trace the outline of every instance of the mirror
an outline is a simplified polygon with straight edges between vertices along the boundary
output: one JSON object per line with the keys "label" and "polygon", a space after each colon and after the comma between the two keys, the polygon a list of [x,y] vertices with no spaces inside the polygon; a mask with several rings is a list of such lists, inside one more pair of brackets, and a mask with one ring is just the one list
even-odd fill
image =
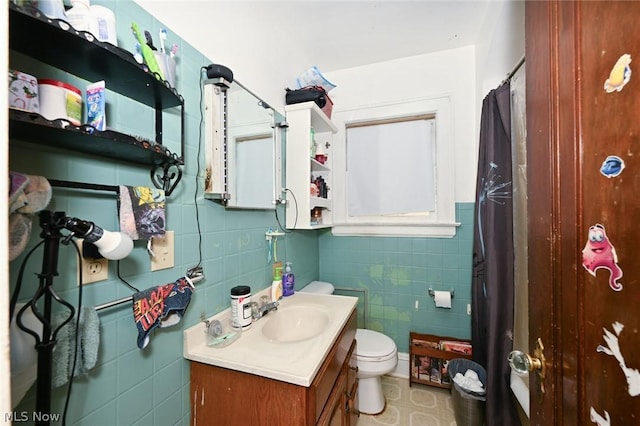
{"label": "mirror", "polygon": [[227,208],[262,209],[274,209],[280,196],[282,124],[284,125],[284,116],[236,81],[230,84],[223,80],[205,80],[205,109],[207,168],[207,178],[205,184],[205,197],[222,202]]}

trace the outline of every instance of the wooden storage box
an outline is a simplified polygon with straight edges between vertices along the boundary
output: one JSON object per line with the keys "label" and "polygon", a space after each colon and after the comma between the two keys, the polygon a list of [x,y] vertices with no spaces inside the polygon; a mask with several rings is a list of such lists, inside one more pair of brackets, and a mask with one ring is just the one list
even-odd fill
{"label": "wooden storage box", "polygon": [[[410,386],[414,383],[419,383],[442,388],[450,388],[452,378],[448,377],[447,366],[449,360],[457,358],[471,359],[471,343],[467,340],[449,337],[410,332]],[[444,346],[447,350],[442,349]]]}

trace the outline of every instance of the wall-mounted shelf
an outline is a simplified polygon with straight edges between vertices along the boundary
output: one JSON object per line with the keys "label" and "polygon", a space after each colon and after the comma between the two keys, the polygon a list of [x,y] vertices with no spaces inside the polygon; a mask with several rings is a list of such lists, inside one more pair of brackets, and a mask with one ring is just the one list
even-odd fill
{"label": "wall-mounted shelf", "polygon": [[80,152],[107,157],[124,161],[148,165],[160,165],[168,163],[177,165],[181,164],[180,159],[162,145],[155,144],[146,140],[139,140],[134,137],[114,131],[98,131],[90,126],[75,126],[65,120],[49,121],[38,114],[9,109],[9,122],[10,138],[14,140],[23,141]]}
{"label": "wall-mounted shelf", "polygon": [[[177,91],[138,64],[131,53],[108,43],[99,41],[87,33],[75,30],[64,21],[49,18],[34,8],[17,6],[9,1],[9,37],[11,49],[29,56],[55,67],[90,81],[107,80],[109,89],[156,109],[163,109],[182,105],[184,101]],[[87,34],[92,40],[87,40]]]}
{"label": "wall-mounted shelf", "polygon": [[[313,102],[305,102],[297,104],[287,105],[285,109],[288,124],[286,150],[286,187],[293,196],[288,200],[286,208],[286,227],[290,229],[318,229],[332,227],[332,175],[331,170],[332,154],[330,148],[337,128],[318,106]],[[323,145],[328,156],[328,161],[323,164],[311,157],[310,149],[312,140],[311,131],[312,127],[315,135],[316,142]],[[326,183],[329,190],[326,198],[310,195],[310,180],[312,176],[322,178]],[[321,223],[315,223],[312,219],[311,211],[315,208],[320,208],[322,213]]]}
{"label": "wall-mounted shelf", "polygon": [[[9,1],[9,50],[23,54],[88,81],[106,80],[108,89],[155,109],[155,141],[142,140],[113,130],[100,132],[88,125],[74,126],[65,120],[49,121],[37,114],[10,110],[9,115],[10,140],[14,141],[36,143],[63,149],[143,164],[152,165],[151,174],[154,185],[165,190],[166,195],[170,194],[182,176],[179,166],[184,164],[185,133],[184,126],[185,118],[183,97],[157,74],[149,72],[143,65],[138,63],[130,52],[107,43],[98,41],[90,33],[75,30],[67,21],[48,18],[37,9],[29,6],[18,6]],[[163,109],[179,107],[181,116],[180,133],[180,155],[172,153],[162,145],[163,133]],[[155,171],[159,168],[163,169],[164,176],[156,176]],[[178,173],[168,170],[178,167]]]}

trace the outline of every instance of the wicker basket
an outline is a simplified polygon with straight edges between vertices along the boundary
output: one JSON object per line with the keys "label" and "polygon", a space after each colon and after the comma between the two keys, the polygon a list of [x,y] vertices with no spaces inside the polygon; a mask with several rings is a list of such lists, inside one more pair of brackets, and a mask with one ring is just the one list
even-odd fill
{"label": "wicker basket", "polygon": [[470,369],[476,372],[482,384],[486,387],[486,371],[482,366],[470,360],[464,359],[452,359],[448,365],[448,371],[452,381],[451,394],[455,420],[458,426],[483,426],[485,422],[485,411],[486,397],[466,390],[460,387],[453,379],[457,373],[464,375],[466,371]]}

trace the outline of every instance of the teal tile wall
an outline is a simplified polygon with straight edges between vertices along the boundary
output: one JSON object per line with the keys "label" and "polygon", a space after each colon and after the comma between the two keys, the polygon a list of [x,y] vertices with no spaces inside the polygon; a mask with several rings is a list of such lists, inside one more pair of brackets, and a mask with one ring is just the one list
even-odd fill
{"label": "teal tile wall", "polygon": [[[188,425],[190,409],[189,396],[189,364],[182,356],[182,330],[199,322],[201,311],[210,316],[228,307],[230,287],[246,283],[256,292],[269,286],[271,281],[271,265],[267,262],[268,248],[264,233],[269,227],[276,228],[278,222],[273,211],[227,210],[202,196],[204,169],[200,140],[200,67],[214,62],[180,39],[169,28],[168,41],[179,45],[176,88],[185,99],[185,163],[182,181],[168,200],[166,211],[168,229],[175,231],[175,268],[152,273],[143,242],[136,242],[133,253],[119,263],[120,275],[135,287],[142,289],[174,281],[199,262],[200,233],[202,238],[202,264],[207,278],[199,283],[185,316],[178,325],[154,332],[148,347],[141,351],[136,345],[137,331],[133,322],[131,305],[127,304],[100,311],[100,342],[97,365],[86,375],[76,378],[73,385],[67,417],[68,425]],[[10,170],[56,179],[95,183],[150,186],[149,167],[15,141],[10,146]],[[107,229],[117,229],[117,203],[114,193],[59,189],[54,189],[50,210],[65,211],[68,215],[90,220]],[[109,127],[122,132],[154,139],[154,110],[123,96],[108,91],[107,119]],[[294,232],[280,238],[279,259],[292,261],[298,278],[297,287],[318,277],[319,257],[317,235],[311,232]],[[105,1],[93,0],[91,4],[101,4],[115,11],[119,46],[130,51],[136,46],[129,27],[132,20],[155,35],[163,25],[131,0]],[[93,306],[132,295],[132,290],[117,279],[117,262],[110,261],[108,280],[83,287],[82,306]],[[62,245],[54,286],[59,295],[77,306],[78,294],[75,251]],[[57,78],[83,88],[88,83],[67,73],[45,66],[30,58],[11,51],[10,67],[41,77]],[[35,292],[43,251],[36,250],[27,264],[23,286],[20,294],[22,301]],[[179,152],[179,118],[174,109],[163,112],[165,144],[174,152]],[[10,264],[12,292],[21,265],[27,253],[39,240],[39,227],[36,221],[27,250]],[[52,412],[62,413],[68,388],[64,386],[53,390]],[[32,387],[15,411],[33,412],[35,393]],[[278,208],[279,221],[284,222],[284,209]],[[196,219],[196,204],[198,208],[200,231]]]}
{"label": "teal tile wall", "polygon": [[[320,279],[333,283],[336,287],[357,288],[367,288],[369,297],[369,309],[368,328],[382,332],[394,339],[400,352],[408,352],[410,331],[462,338],[470,338],[470,317],[466,313],[466,306],[470,301],[474,203],[457,203],[456,208],[456,217],[461,226],[457,229],[455,237],[450,239],[433,238],[387,237],[336,237],[326,230],[319,235],[320,268]],[[455,290],[451,309],[436,308],[433,300],[428,294],[429,287],[435,290]],[[358,326],[363,326],[361,318]],[[414,308],[418,300],[418,309]]]}

